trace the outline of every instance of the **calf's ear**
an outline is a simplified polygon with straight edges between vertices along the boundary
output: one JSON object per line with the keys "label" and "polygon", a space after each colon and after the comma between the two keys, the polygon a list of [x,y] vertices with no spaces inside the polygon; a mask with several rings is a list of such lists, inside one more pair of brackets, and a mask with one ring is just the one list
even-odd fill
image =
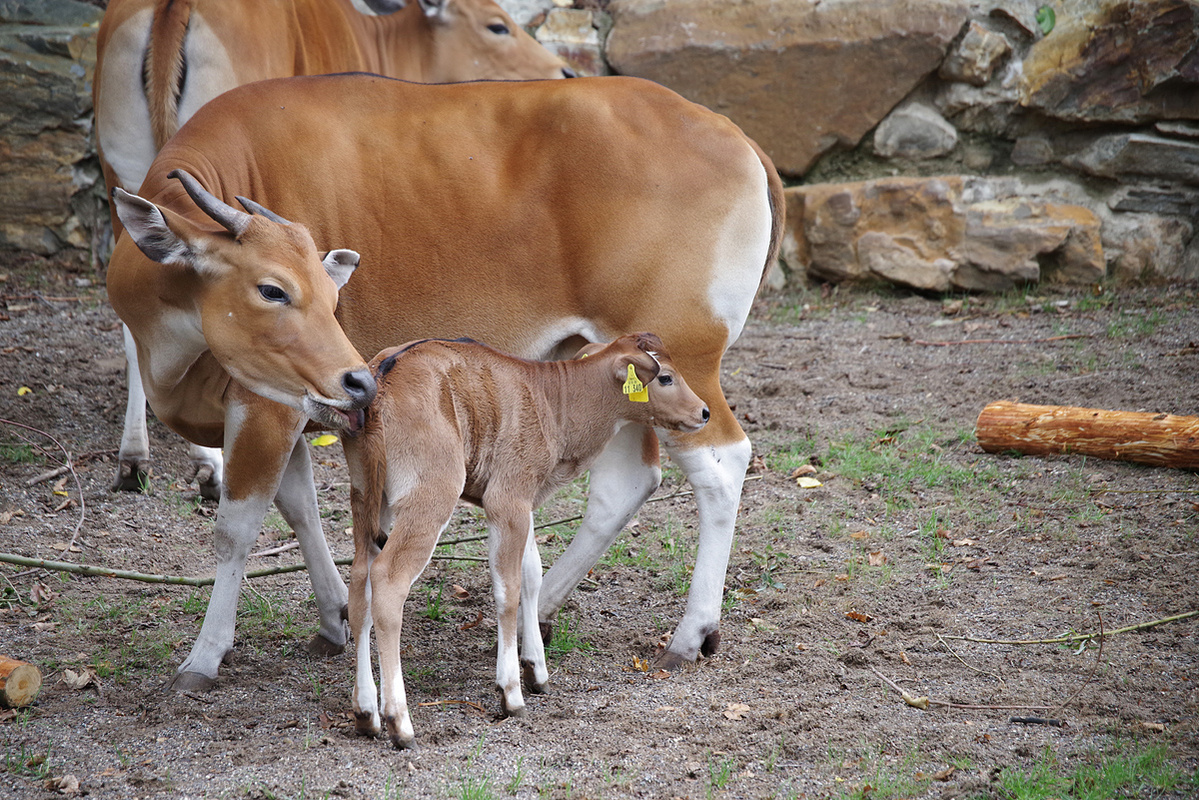
{"label": "calf's ear", "polygon": [[111,194],[118,216],[126,232],[145,255],[156,263],[191,265],[195,253],[186,240],[177,234],[168,223],[167,218],[159,207],[143,198],[116,187]]}
{"label": "calf's ear", "polygon": [[327,272],[333,280],[338,290],[344,287],[359,264],[360,258],[359,254],[353,250],[343,249],[337,249],[328,252],[324,257],[322,262]]}

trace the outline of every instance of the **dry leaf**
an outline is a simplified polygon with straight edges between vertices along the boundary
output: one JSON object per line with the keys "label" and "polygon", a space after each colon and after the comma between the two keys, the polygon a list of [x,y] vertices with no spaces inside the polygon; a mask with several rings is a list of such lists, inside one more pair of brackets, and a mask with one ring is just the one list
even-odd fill
{"label": "dry leaf", "polygon": [[738,720],[743,719],[750,710],[748,705],[740,703],[729,703],[722,715],[731,720]]}
{"label": "dry leaf", "polygon": [[817,470],[812,464],[805,464],[798,467],[791,473],[790,477],[797,480],[799,477],[816,474]]}
{"label": "dry leaf", "polygon": [[882,551],[874,552],[868,553],[868,566],[883,566],[887,560]]}
{"label": "dry leaf", "polygon": [[663,679],[667,679],[671,677],[671,673],[663,669],[660,669],[650,675],[651,678],[660,680]]}
{"label": "dry leaf", "polygon": [[483,620],[483,612],[480,610],[474,620],[463,624],[459,629],[463,631],[471,629],[480,625]]}
{"label": "dry leaf", "polygon": [[452,598],[459,600],[464,600],[470,598],[470,592],[461,586],[456,584],[452,584]]}
{"label": "dry leaf", "polygon": [[97,677],[95,673],[89,669],[85,669],[79,672],[69,669],[64,669],[62,675],[62,681],[68,688],[76,690],[81,690],[95,682]]}
{"label": "dry leaf", "polygon": [[973,546],[977,544],[977,541],[967,538],[954,540],[951,543],[955,546]]}
{"label": "dry leaf", "polygon": [[901,651],[900,654],[900,658],[903,663],[907,665],[911,665],[913,663],[909,659],[905,652]]}
{"label": "dry leaf", "polygon": [[869,533],[865,531],[857,531],[850,534],[850,538],[856,540],[864,540],[869,537]]}
{"label": "dry leaf", "polygon": [[1146,730],[1160,733],[1166,731],[1166,724],[1145,721],[1141,723],[1141,727]]}
{"label": "dry leaf", "polygon": [[636,656],[633,657],[633,667],[634,671],[643,672],[649,672],[649,661]]}
{"label": "dry leaf", "polygon": [[930,703],[928,696],[915,697],[904,691],[902,695],[904,701],[910,706],[923,710],[928,710]]}
{"label": "dry leaf", "polygon": [[764,632],[772,632],[778,630],[778,626],[759,618],[750,618],[750,624],[756,630]]}
{"label": "dry leaf", "polygon": [[952,766],[932,774],[932,780],[944,782],[949,780],[956,770],[956,768]]}
{"label": "dry leaf", "polygon": [[873,616],[855,611],[846,612],[845,616],[849,619],[863,623],[867,623],[873,620]]}
{"label": "dry leaf", "polygon": [[[17,391],[18,396],[24,396],[32,393],[34,391],[32,389],[26,386],[20,386]],[[16,310],[11,305],[8,310]]]}
{"label": "dry leaf", "polygon": [[42,632],[54,632],[59,623],[57,622],[35,622],[32,627],[37,631]]}
{"label": "dry leaf", "polygon": [[44,781],[44,788],[53,791],[66,795],[74,795],[80,793],[80,785],[78,779],[73,775],[66,775],[58,778],[49,778]]}
{"label": "dry leaf", "polygon": [[809,489],[821,487],[823,484],[818,480],[814,478],[805,476],[796,479],[797,485],[801,488]]}

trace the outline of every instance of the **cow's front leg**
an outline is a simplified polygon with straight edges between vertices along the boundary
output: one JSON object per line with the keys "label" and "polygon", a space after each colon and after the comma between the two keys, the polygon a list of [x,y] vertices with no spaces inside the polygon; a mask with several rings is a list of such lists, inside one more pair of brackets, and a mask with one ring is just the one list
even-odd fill
{"label": "cow's front leg", "polygon": [[334,655],[342,652],[347,642],[347,589],[335,564],[322,528],[308,444],[302,436],[298,435],[275,497],[276,504],[285,520],[295,532],[312,584],[319,612],[320,628],[309,645],[309,651],[316,655]]}
{"label": "cow's front leg", "polygon": [[555,562],[546,574],[540,591],[539,608],[540,628],[544,641],[551,642],[553,620],[569,595],[613,543],[620,532],[661,483],[661,471],[658,460],[658,443],[654,430],[631,423],[622,428],[605,447],[590,469],[589,497],[583,522],[567,549]]}
{"label": "cow's front leg", "polygon": [[725,576],[745,473],[753,452],[748,438],[736,442],[720,445],[706,445],[688,449],[668,447],[671,457],[686,473],[693,490],[698,512],[699,532],[696,559],[685,613],[675,629],[668,648],[655,659],[656,666],[668,670],[678,669],[684,662],[694,661],[699,654],[712,655],[721,643],[719,626]]}
{"label": "cow's front leg", "polygon": [[214,584],[199,636],[188,655],[166,688],[174,690],[206,690],[214,685],[220,663],[233,647],[237,602],[249,552],[257,538],[267,510],[277,491],[306,419],[290,409],[250,394],[231,383],[226,400],[225,451],[229,456],[214,532],[214,549],[217,560]]}

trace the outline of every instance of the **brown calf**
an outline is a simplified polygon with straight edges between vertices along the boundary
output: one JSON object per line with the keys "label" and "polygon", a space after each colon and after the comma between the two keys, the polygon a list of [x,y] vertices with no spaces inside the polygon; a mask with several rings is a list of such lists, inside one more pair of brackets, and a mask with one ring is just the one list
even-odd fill
{"label": "brown calf", "polygon": [[[540,363],[514,358],[472,341],[425,340],[380,352],[371,363],[380,390],[360,436],[344,441],[351,478],[355,549],[349,597],[350,625],[357,649],[357,677],[353,704],[359,732],[379,736],[381,723],[370,655],[371,620],[376,624],[387,735],[396,747],[408,747],[414,738],[400,666],[400,638],[404,602],[414,581],[426,566],[459,498],[482,506],[487,514],[489,558],[498,623],[496,682],[505,715],[521,715],[525,706],[520,686],[521,671],[529,691],[542,693],[548,678],[538,620],[541,563],[532,533],[532,513],[556,490],[587,469],[621,427],[630,422],[654,427],[663,437],[700,430],[708,420],[710,410],[677,373],[656,334],[625,335],[607,346],[588,345],[581,360]],[[518,607],[523,629],[521,660],[517,656]]]}

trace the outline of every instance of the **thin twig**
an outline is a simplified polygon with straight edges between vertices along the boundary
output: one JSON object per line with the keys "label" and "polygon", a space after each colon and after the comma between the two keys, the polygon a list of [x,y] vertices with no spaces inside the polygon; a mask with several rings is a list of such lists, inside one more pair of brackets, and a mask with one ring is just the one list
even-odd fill
{"label": "thin twig", "polygon": [[276,555],[299,547],[299,542],[294,540],[278,546],[268,549],[252,553],[249,556],[250,558]]}
{"label": "thin twig", "polygon": [[1076,642],[1114,635],[1153,627],[1163,624],[1188,619],[1199,615],[1199,609],[1160,619],[1128,626],[1106,632],[1078,634],[1050,639],[1037,639],[1015,640],[990,639],[962,636],[945,635],[947,639],[959,640],[981,643],[1012,645],[1054,644]]}
{"label": "thin twig", "polygon": [[65,460],[65,466],[74,479],[79,498],[80,516],[72,536],[66,547],[61,551],[60,556],[65,555],[75,545],[86,517],[86,504],[80,479],[73,466],[70,454],[57,438],[45,431],[13,421],[0,418],[0,424],[6,424],[44,436],[54,443],[62,452]]}
{"label": "thin twig", "polygon": [[1075,700],[1092,680],[1098,668],[1102,662],[1102,656],[1104,644],[1104,625],[1102,616],[1099,608],[1094,608],[1099,621],[1099,643],[1097,657],[1095,663],[1083,684],[1078,687],[1075,692],[1064,700],[1057,706],[1052,709],[1046,716],[1052,718],[1054,713],[1062,709],[1067,705]]}
{"label": "thin twig", "polygon": [[1004,682],[1001,676],[996,673],[990,672],[973,666],[968,663],[946,643],[938,632],[937,638],[950,654],[954,656],[957,660],[969,669],[995,678],[1003,688]]}
{"label": "thin twig", "polygon": [[473,708],[486,715],[490,713],[477,702],[464,700],[439,700],[437,701],[429,701],[417,703],[419,707],[428,707],[454,705],[465,705]]}
{"label": "thin twig", "polygon": [[[1045,710],[1051,708],[1047,706],[997,705],[961,704],[924,698],[930,705],[969,710]],[[906,702],[914,707],[920,707],[917,703],[920,699],[914,697],[873,667],[869,667],[872,672],[903,697]]]}
{"label": "thin twig", "polygon": [[909,343],[926,346],[943,346],[973,344],[1024,344],[1045,343],[1064,340],[1084,338],[1090,338],[1090,334],[1073,334],[1033,339],[972,339],[952,341],[939,341],[913,340]]}

